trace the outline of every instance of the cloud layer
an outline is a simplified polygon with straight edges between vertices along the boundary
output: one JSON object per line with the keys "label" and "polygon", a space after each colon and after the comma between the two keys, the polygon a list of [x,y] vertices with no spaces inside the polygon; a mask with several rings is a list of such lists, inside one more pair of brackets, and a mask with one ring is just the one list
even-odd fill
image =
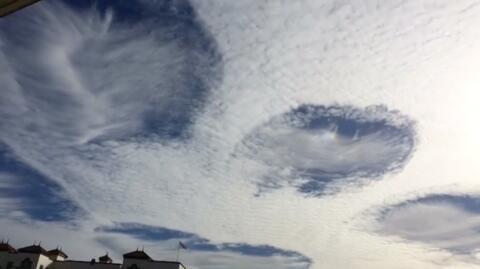
{"label": "cloud layer", "polygon": [[[17,246],[30,244],[33,239],[65,245],[71,257],[87,259],[106,250],[121,254],[145,243],[157,259],[174,258],[177,239],[197,239],[198,248],[184,257],[191,268],[244,268],[247,263],[259,268],[392,268],[474,268],[457,257],[473,250],[466,242],[449,242],[470,234],[470,230],[448,234],[441,247],[436,236],[425,235],[412,216],[429,215],[441,222],[456,215],[474,222],[475,214],[450,200],[448,209],[436,202],[419,201],[425,209],[413,206],[400,215],[392,208],[388,228],[408,241],[391,241],[386,234],[369,234],[370,222],[364,230],[354,225],[359,215],[392,199],[401,204],[406,194],[422,193],[422,198],[434,189],[441,193],[453,187],[460,193],[478,191],[480,139],[478,93],[480,61],[480,6],[471,0],[444,3],[436,1],[361,2],[304,0],[296,2],[247,0],[243,1],[67,1],[45,0],[0,21],[0,141],[2,145],[0,168],[1,236],[15,240]],[[147,237],[163,234],[169,239],[148,242]],[[97,227],[115,227],[119,232],[103,231]],[[454,255],[446,263],[443,248]],[[65,208],[60,215],[48,209]],[[475,203],[471,198],[463,204]]]}
{"label": "cloud layer", "polygon": [[224,243],[216,244],[207,239],[203,238],[191,233],[159,227],[155,227],[136,223],[117,223],[111,226],[96,227],[96,231],[101,232],[126,234],[142,240],[155,242],[170,241],[176,242],[180,241],[187,245],[188,249],[195,251],[206,252],[225,252],[238,253],[242,255],[258,257],[282,257],[291,262],[292,264],[285,264],[282,266],[291,267],[293,263],[302,268],[309,268],[312,262],[310,259],[297,252],[284,250],[267,245],[251,245],[243,243]]}

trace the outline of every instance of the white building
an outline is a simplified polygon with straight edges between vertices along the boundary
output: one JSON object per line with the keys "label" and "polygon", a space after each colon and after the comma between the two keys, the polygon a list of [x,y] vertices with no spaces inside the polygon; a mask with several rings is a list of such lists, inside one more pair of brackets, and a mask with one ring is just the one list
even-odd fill
{"label": "white building", "polygon": [[151,258],[142,250],[137,250],[123,255],[123,263],[113,263],[111,258],[107,254],[98,258],[98,260],[94,259],[90,261],[85,261],[67,260],[68,256],[60,249],[57,248],[47,251],[39,245],[33,245],[22,248],[16,249],[7,242],[2,241],[0,244],[0,269],[186,269],[182,263],[174,261],[158,261]]}

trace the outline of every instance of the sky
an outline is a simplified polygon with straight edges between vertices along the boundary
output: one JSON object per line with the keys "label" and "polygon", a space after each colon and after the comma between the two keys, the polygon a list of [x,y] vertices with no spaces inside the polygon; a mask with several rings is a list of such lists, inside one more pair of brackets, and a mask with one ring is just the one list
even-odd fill
{"label": "sky", "polygon": [[89,260],[107,253],[120,263],[122,254],[142,247],[153,259],[174,260],[179,240],[188,246],[179,259],[190,269],[252,268],[309,269],[326,268],[412,269],[447,268],[464,269],[480,267],[480,168],[478,164],[480,128],[478,124],[480,90],[480,4],[473,0],[377,1],[308,0],[296,1],[143,0],[133,1],[75,1],[44,0],[0,20],[0,235],[17,248],[41,241],[45,249],[60,246],[73,259]]}

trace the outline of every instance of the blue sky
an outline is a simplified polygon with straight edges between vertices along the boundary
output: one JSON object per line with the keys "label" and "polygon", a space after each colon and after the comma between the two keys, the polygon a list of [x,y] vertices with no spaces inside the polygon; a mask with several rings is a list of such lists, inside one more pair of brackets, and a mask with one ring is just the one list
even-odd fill
{"label": "blue sky", "polygon": [[479,208],[477,152],[480,148],[480,130],[476,124],[480,60],[479,7],[472,0],[385,3],[336,1],[302,1],[294,2],[189,0],[87,1],[45,0],[0,20],[0,223],[0,237],[8,238],[17,248],[40,240],[48,248],[60,244],[72,259],[88,259],[107,251],[119,262],[123,253],[142,247],[155,259],[175,259],[178,240],[186,243],[190,249],[182,254],[182,261],[190,268],[245,268],[245,263],[260,268],[473,268],[479,264],[480,241],[477,237]]}

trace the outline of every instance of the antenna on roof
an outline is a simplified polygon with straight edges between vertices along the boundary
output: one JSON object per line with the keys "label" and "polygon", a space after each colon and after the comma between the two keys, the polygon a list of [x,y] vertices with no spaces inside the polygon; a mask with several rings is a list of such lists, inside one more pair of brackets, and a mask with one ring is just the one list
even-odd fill
{"label": "antenna on roof", "polygon": [[35,246],[37,242],[36,239],[33,243],[34,247]]}
{"label": "antenna on roof", "polygon": [[144,251],[144,246],[142,246],[142,251]]}
{"label": "antenna on roof", "polygon": [[42,245],[41,244],[41,241],[39,241],[38,246]]}

